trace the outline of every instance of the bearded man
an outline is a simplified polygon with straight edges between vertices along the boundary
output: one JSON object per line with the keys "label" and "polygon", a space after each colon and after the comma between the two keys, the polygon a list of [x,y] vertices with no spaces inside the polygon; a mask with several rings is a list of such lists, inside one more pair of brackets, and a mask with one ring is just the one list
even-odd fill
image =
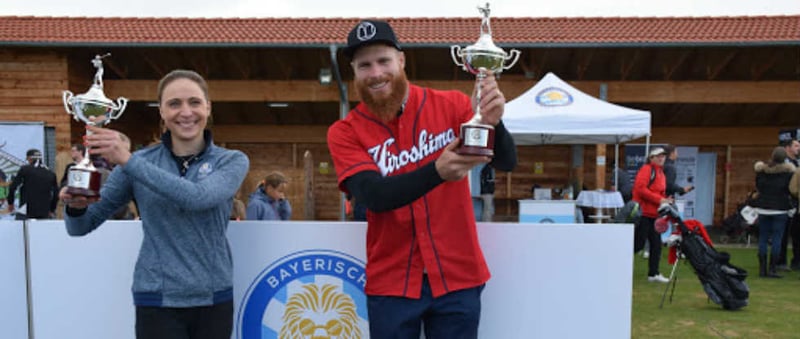
{"label": "bearded man", "polygon": [[[509,171],[516,165],[517,157],[513,140],[501,121],[506,101],[491,71],[483,81],[475,81],[483,93],[479,101],[457,91],[443,91],[420,87],[408,82],[405,71],[405,56],[390,25],[384,21],[364,20],[349,33],[344,54],[351,59],[355,86],[362,100],[344,119],[333,124],[328,130],[328,143],[337,174],[339,188],[367,206],[367,279],[366,288],[371,338],[419,338],[423,326],[426,338],[476,338],[480,314],[480,294],[490,275],[478,240],[467,175],[474,166],[489,163],[495,169]],[[457,154],[459,126],[474,117],[474,104],[480,107],[482,123],[495,128],[494,157]]]}

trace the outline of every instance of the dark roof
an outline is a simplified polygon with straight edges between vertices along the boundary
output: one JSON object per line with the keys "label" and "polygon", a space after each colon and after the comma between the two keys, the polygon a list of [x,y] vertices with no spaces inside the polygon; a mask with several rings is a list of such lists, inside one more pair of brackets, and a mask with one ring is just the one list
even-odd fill
{"label": "dark roof", "polygon": [[[355,18],[161,18],[0,16],[0,45],[63,45],[67,46],[112,44],[129,45],[207,45],[306,46],[343,45],[349,30],[360,20]],[[778,44],[800,44],[800,15],[786,16],[710,17],[549,18],[491,18],[494,41],[499,44],[520,45],[697,44],[750,44],[755,43]],[[392,24],[402,44],[420,46],[475,42],[479,33],[480,18],[383,18]]]}

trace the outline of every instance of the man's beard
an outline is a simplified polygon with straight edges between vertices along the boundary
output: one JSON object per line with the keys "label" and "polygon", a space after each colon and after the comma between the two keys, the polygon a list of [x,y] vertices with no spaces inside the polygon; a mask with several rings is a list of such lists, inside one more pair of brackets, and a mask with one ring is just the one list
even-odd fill
{"label": "man's beard", "polygon": [[378,97],[374,96],[365,80],[357,81],[355,85],[363,103],[368,107],[370,111],[380,117],[384,117],[390,119],[395,116],[402,106],[407,86],[407,78],[405,72],[400,71],[397,76],[390,79],[388,84],[391,88],[390,94]]}

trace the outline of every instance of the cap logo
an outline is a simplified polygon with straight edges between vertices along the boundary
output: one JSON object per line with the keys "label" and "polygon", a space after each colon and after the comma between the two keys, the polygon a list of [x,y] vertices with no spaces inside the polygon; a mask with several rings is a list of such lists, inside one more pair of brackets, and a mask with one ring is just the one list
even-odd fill
{"label": "cap logo", "polygon": [[373,38],[376,34],[377,30],[375,26],[370,22],[363,22],[358,25],[356,32],[356,37],[361,41],[367,41]]}

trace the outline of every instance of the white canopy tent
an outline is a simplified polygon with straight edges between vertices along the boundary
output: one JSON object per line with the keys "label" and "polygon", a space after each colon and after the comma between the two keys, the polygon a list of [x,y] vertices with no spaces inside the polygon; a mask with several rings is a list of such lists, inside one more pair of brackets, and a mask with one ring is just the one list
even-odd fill
{"label": "white canopy tent", "polygon": [[518,97],[506,104],[503,119],[504,124],[517,145],[572,144],[615,144],[615,162],[618,161],[618,144],[645,136],[649,148],[651,124],[651,116],[649,111],[633,109],[606,102],[579,91],[552,73],[547,73],[538,83]]}

